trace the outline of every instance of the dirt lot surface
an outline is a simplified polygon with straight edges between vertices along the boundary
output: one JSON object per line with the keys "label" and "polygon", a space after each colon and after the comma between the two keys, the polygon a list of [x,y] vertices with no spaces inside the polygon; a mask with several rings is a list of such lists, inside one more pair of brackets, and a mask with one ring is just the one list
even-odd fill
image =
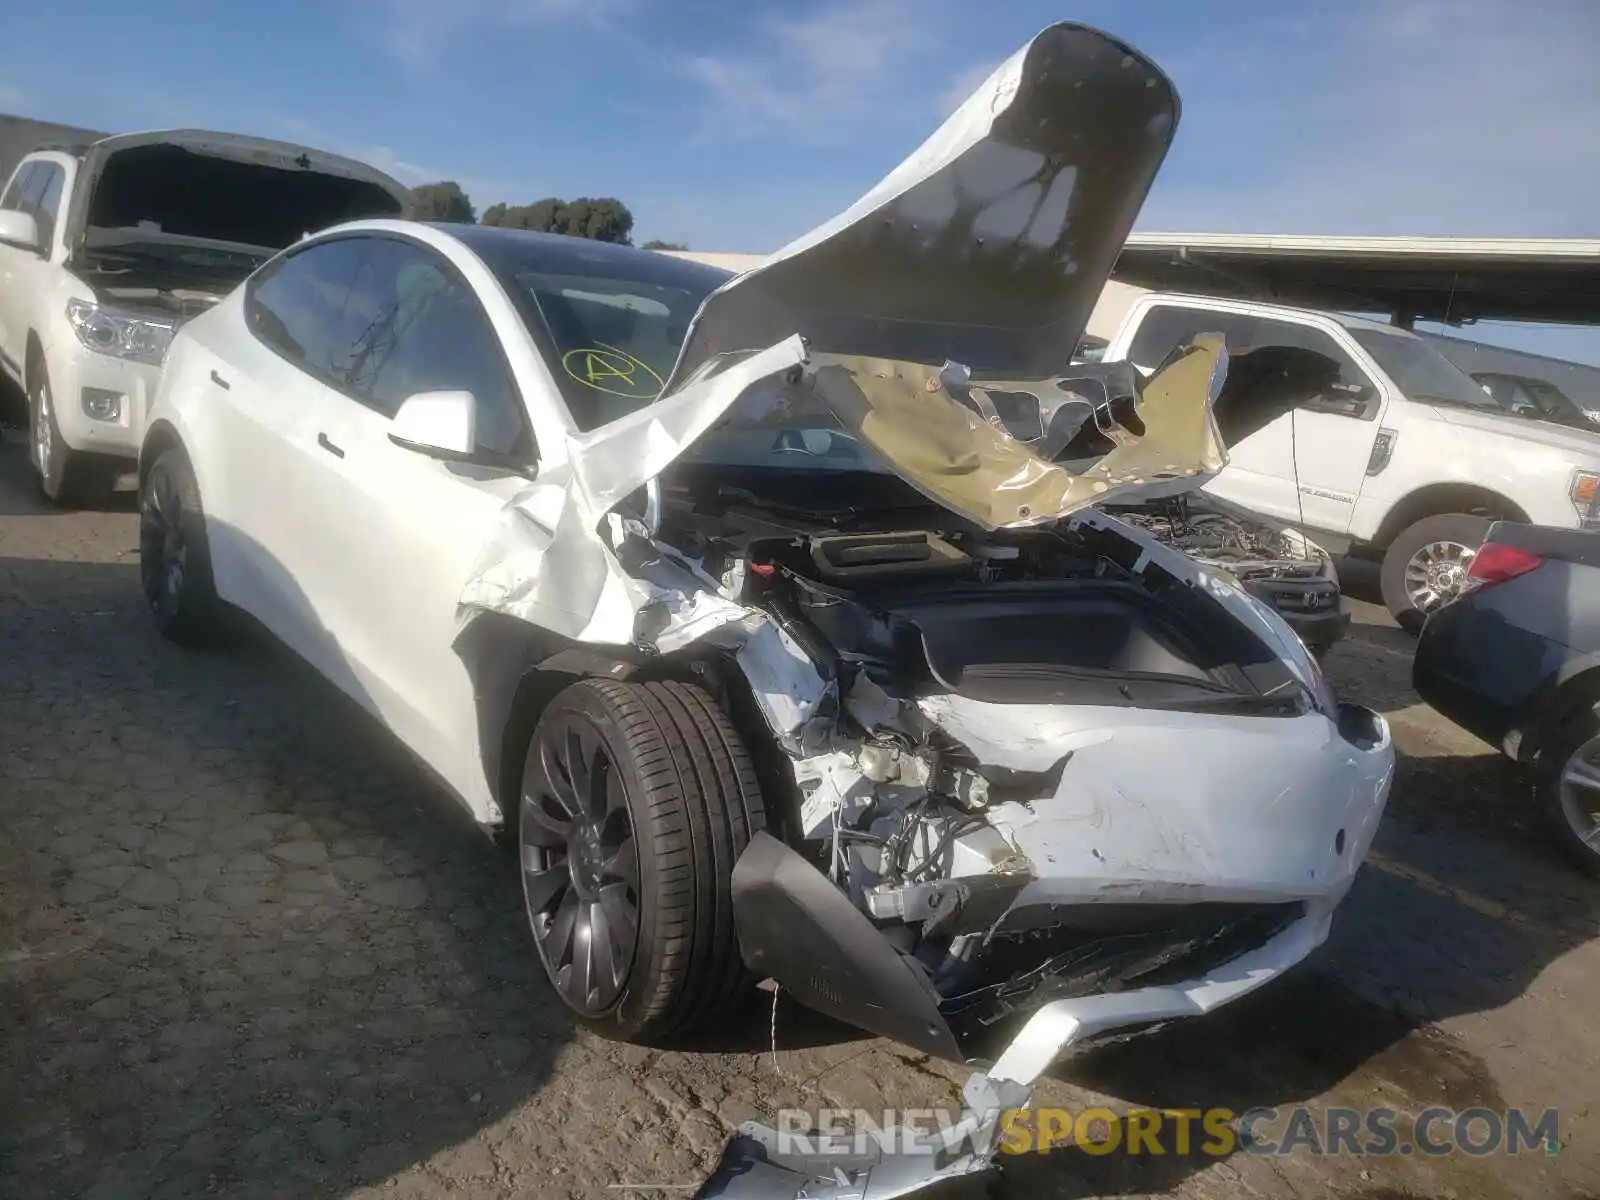
{"label": "dirt lot surface", "polygon": [[[182,653],[156,636],[141,609],[133,510],[67,515],[39,508],[16,439],[0,448],[0,1194],[9,1197],[617,1196],[620,1184],[679,1186],[635,1195],[682,1195],[715,1160],[731,1123],[781,1107],[953,1107],[964,1071],[815,1021],[780,1003],[774,1056],[766,1008],[707,1053],[652,1053],[575,1032],[542,979],[522,927],[514,862],[486,841],[368,719],[275,647],[255,639],[223,653]],[[1061,1064],[1041,1104],[1250,1109],[1257,1106],[1560,1109],[1560,1151],[1516,1156],[1092,1155],[1075,1148],[1010,1160],[999,1196],[1263,1196],[1556,1198],[1600,1193],[1599,887],[1572,874],[1530,827],[1526,783],[1488,749],[1430,714],[1408,690],[1410,640],[1360,602],[1356,625],[1329,665],[1337,688],[1390,714],[1403,754],[1386,827],[1328,945],[1300,972],[1216,1016]]]}

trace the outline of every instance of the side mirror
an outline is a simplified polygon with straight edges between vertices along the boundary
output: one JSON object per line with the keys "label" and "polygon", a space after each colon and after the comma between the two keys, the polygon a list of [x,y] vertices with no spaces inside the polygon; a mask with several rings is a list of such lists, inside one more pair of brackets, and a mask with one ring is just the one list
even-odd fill
{"label": "side mirror", "polygon": [[37,222],[32,214],[7,209],[0,211],[0,242],[17,246],[36,252],[41,252],[40,233]]}
{"label": "side mirror", "polygon": [[469,391],[439,391],[414,394],[404,401],[392,420],[388,438],[398,446],[432,457],[456,461],[466,461],[475,458],[476,440],[476,399]]}

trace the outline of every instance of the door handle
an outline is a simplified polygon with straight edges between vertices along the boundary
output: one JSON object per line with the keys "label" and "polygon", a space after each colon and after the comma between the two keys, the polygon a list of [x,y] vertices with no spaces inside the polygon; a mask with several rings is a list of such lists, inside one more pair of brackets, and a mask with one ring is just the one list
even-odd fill
{"label": "door handle", "polygon": [[219,387],[225,390],[231,390],[231,384],[225,379],[213,368],[210,373],[210,377],[212,382]]}
{"label": "door handle", "polygon": [[345,457],[345,451],[330,440],[325,433],[319,432],[317,439],[319,447],[339,458]]}

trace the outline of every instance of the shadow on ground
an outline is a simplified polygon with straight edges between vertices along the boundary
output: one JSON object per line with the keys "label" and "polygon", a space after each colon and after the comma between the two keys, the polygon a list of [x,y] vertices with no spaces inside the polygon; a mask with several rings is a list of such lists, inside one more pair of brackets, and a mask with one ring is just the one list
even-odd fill
{"label": "shadow on ground", "polygon": [[542,1087],[570,1030],[523,935],[515,860],[492,845],[363,712],[269,643],[247,638],[226,653],[186,654],[158,639],[144,613],[135,566],[13,558],[0,548],[0,947],[0,1074],[6,1081],[0,1136],[7,1196],[343,1195],[469,1138]]}

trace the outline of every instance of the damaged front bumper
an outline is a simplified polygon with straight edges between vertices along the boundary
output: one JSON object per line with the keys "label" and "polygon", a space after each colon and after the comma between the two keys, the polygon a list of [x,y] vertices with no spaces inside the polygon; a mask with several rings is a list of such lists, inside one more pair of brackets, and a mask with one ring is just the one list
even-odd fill
{"label": "damaged front bumper", "polygon": [[[895,921],[873,895],[861,906],[809,861],[772,837],[758,837],[734,867],[733,894],[741,946],[752,971],[774,980],[810,1008],[956,1062],[974,1056],[1028,1012],[1093,996],[1096,1031],[1127,1006],[1124,1024],[1184,1015],[1193,1010],[1187,998],[1159,1018],[1146,1015],[1146,1003],[1182,995],[1271,946],[1265,978],[1293,964],[1326,936],[1329,916],[1350,886],[1382,816],[1394,763],[1388,729],[1380,715],[1346,704],[1333,720],[1316,713],[1286,719],[988,704],[939,696],[940,726],[988,760],[1018,771],[1045,771],[1051,758],[1067,758],[1051,792],[992,805],[979,829],[1007,856],[1002,861],[902,890],[916,908]],[[961,962],[934,962],[899,948],[885,931],[903,923],[938,929],[943,943],[968,938]],[[1030,729],[1026,742],[1004,730]]]}
{"label": "damaged front bumper", "polygon": [[[945,920],[987,922],[983,936],[1002,962],[1032,961],[1036,978],[1014,1006],[989,1005],[973,1020],[974,979],[960,995],[942,994],[938,982],[818,871],[789,848],[764,835],[752,842],[734,870],[735,914],[747,962],[812,1008],[946,1059],[993,1063],[968,1080],[962,1123],[928,1136],[893,1130],[867,1158],[795,1155],[775,1128],[743,1125],[700,1197],[893,1197],[989,1169],[998,1148],[1003,1113],[1028,1106],[1036,1082],[1063,1054],[1112,1036],[1205,1014],[1266,984],[1305,959],[1329,934],[1334,910],[1352,883],[1382,816],[1392,779],[1393,751],[1387,722],[1371,710],[1344,704],[1334,715],[1308,714],[1256,744],[1221,736],[1230,717],[1155,721],[1127,736],[1126,713],[1113,733],[1076,714],[1011,712],[1012,724],[1041,731],[1012,761],[1041,761],[1063,746],[1076,747],[1053,794],[1000,806],[990,821],[1032,866],[995,889],[981,886],[985,877],[952,880],[938,904],[954,907]],[[945,714],[979,745],[996,714],[956,702]],[[1154,762],[1139,752],[1143,736],[1158,736],[1167,753]],[[1042,977],[1039,965],[1054,963],[1054,978]],[[1169,763],[1185,763],[1180,782]]]}

